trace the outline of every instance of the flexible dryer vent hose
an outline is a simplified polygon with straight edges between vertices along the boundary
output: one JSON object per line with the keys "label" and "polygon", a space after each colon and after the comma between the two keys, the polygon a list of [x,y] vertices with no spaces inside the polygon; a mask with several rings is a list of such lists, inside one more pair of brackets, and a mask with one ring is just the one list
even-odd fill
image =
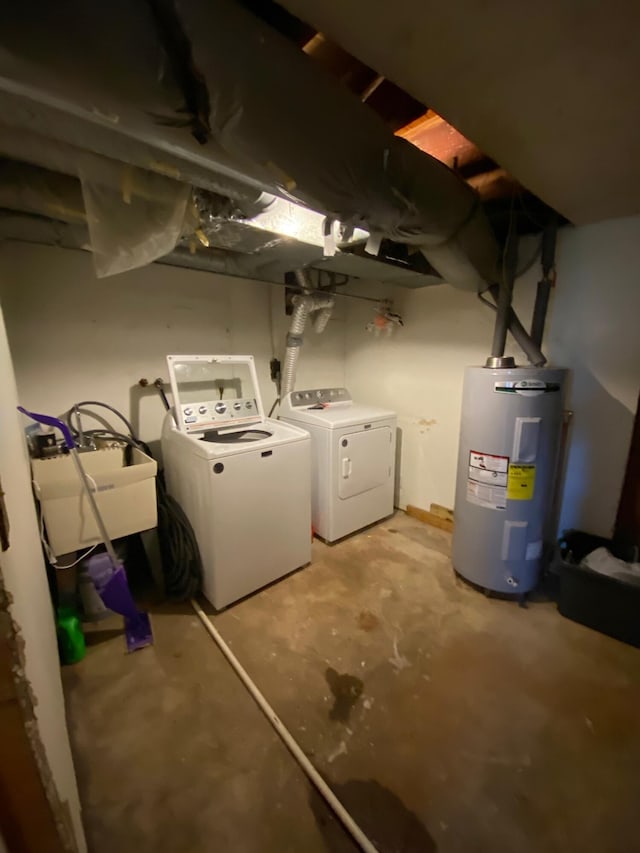
{"label": "flexible dryer vent hose", "polygon": [[[326,327],[331,316],[334,304],[334,298],[328,298],[326,307],[320,307],[314,319],[314,331],[319,334],[323,332]],[[323,300],[318,300],[319,302]]]}
{"label": "flexible dryer vent hose", "polygon": [[314,328],[317,333],[323,332],[331,316],[334,304],[334,297],[330,295],[312,296],[310,292],[311,285],[306,271],[300,269],[295,271],[296,281],[304,292],[293,297],[294,309],[290,327],[287,335],[285,356],[282,377],[281,396],[283,397],[294,390],[296,381],[297,365],[307,319],[311,313],[317,312],[314,322]]}
{"label": "flexible dryer vent hose", "polygon": [[313,306],[313,297],[306,295],[294,297],[294,309],[291,323],[287,338],[282,378],[282,386],[281,393],[283,397],[294,389],[295,384],[299,351],[303,341],[303,334],[308,316]]}

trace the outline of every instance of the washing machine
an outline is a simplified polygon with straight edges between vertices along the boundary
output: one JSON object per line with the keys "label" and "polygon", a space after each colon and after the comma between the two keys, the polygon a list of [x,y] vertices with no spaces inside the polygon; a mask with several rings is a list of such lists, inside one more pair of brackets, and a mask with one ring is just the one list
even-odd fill
{"label": "washing machine", "polygon": [[332,542],[392,514],[394,507],[396,416],[394,412],[355,403],[346,388],[322,388],[291,392],[281,401],[280,420],[309,432],[312,439],[312,518],[314,530],[322,539]]}
{"label": "washing machine", "polygon": [[162,453],[168,493],[178,501],[193,527],[203,563],[203,593],[218,610],[311,562],[311,438],[305,429],[264,417],[253,356],[168,355],[167,359],[175,408],[165,416],[162,435]]}

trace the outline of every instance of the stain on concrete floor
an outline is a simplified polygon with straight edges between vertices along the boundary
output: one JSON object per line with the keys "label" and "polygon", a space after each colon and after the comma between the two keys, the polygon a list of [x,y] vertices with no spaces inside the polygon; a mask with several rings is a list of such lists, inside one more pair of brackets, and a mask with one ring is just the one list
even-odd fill
{"label": "stain on concrete floor", "polygon": [[[316,766],[384,853],[418,851],[446,853],[629,853],[637,836],[637,794],[640,784],[640,652],[562,618],[551,603],[534,603],[526,611],[507,601],[486,598],[454,577],[449,558],[450,536],[399,513],[391,520],[331,547],[315,542],[313,565],[216,616],[213,621]],[[314,853],[355,850],[239,682],[188,606],[161,604],[152,608],[156,646],[127,657],[117,620],[98,625],[84,661],[63,672],[73,746],[90,849],[95,853],[163,852]],[[336,698],[327,682],[327,670],[357,679],[363,686],[344,723],[330,717]],[[359,626],[362,613],[375,614],[378,623],[372,631]]]}
{"label": "stain on concrete floor", "polygon": [[370,611],[366,610],[359,613],[357,623],[359,628],[365,631],[371,631],[375,629],[379,626],[380,622],[379,618],[373,613]]}
{"label": "stain on concrete floor", "polygon": [[364,685],[361,679],[347,673],[339,674],[333,667],[328,667],[325,673],[325,677],[334,699],[333,705],[329,712],[329,719],[345,723],[349,721],[351,711],[363,692]]}

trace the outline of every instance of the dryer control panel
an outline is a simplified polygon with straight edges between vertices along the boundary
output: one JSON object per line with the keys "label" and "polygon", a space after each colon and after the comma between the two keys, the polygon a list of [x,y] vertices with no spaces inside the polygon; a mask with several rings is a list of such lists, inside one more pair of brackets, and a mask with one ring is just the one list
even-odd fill
{"label": "dryer control panel", "polygon": [[346,388],[324,388],[322,389],[312,389],[300,391],[295,391],[290,395],[291,407],[302,407],[321,406],[339,403],[351,402],[352,398]]}

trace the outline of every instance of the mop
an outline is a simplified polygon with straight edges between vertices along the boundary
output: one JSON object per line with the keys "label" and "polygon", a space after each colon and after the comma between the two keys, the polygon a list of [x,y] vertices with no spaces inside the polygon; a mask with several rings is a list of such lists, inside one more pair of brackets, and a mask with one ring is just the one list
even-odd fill
{"label": "mop", "polygon": [[58,429],[62,432],[63,438],[76,469],[106,550],[105,554],[96,555],[89,563],[88,572],[105,606],[124,617],[125,635],[128,653],[154,643],[149,615],[137,609],[129,588],[123,564],[118,559],[107,531],[93,492],[88,483],[88,478],[81,461],[77,446],[70,429],[62,420],[51,416],[31,412],[19,406],[18,411],[35,421]]}

